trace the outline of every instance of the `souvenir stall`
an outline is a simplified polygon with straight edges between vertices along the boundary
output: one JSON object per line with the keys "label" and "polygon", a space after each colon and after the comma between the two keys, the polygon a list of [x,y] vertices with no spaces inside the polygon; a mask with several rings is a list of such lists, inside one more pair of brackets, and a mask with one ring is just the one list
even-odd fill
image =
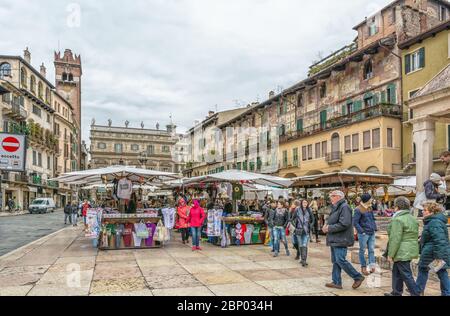
{"label": "souvenir stall", "polygon": [[155,185],[159,185],[168,180],[177,178],[176,174],[136,168],[125,166],[114,166],[105,168],[88,170],[63,174],[54,180],[64,183],[80,185],[94,185],[102,182],[105,187],[111,186],[111,201],[117,202],[112,205],[108,205],[102,201],[103,206],[99,208],[92,208],[88,210],[87,219],[87,229],[86,236],[93,239],[94,246],[102,250],[155,248],[163,246],[170,238],[170,231],[174,226],[176,209],[165,205],[158,209],[146,207],[142,205],[136,205],[136,212],[131,214],[126,212],[126,207],[132,198],[133,190],[141,191],[145,185],[151,188]]}
{"label": "souvenir stall", "polygon": [[[238,203],[245,201],[244,190],[244,186],[255,188],[254,185],[273,186],[280,188],[285,188],[290,186],[293,182],[288,179],[236,170],[231,170],[220,173],[199,177],[184,180],[183,186],[183,190],[188,192],[193,188],[201,191],[212,192],[208,197],[210,206],[214,206],[207,209],[206,233],[209,241],[213,244],[224,247],[235,245],[263,244],[266,236],[267,226],[262,213],[249,211],[244,214],[238,212]],[[224,205],[232,201],[233,211],[230,213],[224,212]]]}

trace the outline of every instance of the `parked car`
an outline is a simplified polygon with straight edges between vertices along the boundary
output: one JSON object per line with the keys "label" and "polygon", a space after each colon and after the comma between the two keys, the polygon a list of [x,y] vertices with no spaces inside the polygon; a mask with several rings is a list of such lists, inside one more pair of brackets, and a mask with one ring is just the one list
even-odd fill
{"label": "parked car", "polygon": [[54,200],[51,198],[39,198],[37,199],[36,199],[30,204],[29,209],[30,214],[37,213],[43,213],[52,212],[52,213],[55,211],[56,207]]}

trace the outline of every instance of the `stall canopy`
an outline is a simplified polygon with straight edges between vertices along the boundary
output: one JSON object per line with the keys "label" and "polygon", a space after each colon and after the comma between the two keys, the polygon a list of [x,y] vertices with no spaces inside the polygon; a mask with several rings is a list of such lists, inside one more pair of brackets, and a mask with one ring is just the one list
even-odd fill
{"label": "stall canopy", "polygon": [[301,187],[305,188],[324,187],[349,186],[358,184],[361,185],[388,185],[393,183],[394,179],[392,176],[379,174],[361,173],[345,171],[340,172],[331,173],[315,175],[301,177],[290,179],[294,181],[293,187]]}
{"label": "stall canopy", "polygon": [[96,169],[92,169],[81,171],[66,173],[57,178],[53,179],[62,183],[75,184],[96,184],[105,182],[110,182],[117,177],[126,177],[134,183],[149,184],[151,183],[152,185],[156,182],[162,182],[180,178],[177,174],[165,172],[137,168],[126,166],[112,166],[110,167]]}
{"label": "stall canopy", "polygon": [[288,179],[267,175],[254,173],[244,171],[234,170],[228,170],[226,171],[214,174],[202,176],[186,179],[182,182],[185,185],[201,183],[226,182],[246,182],[255,184],[272,186],[283,187],[288,187],[294,182]]}
{"label": "stall canopy", "polygon": [[[396,178],[392,184],[388,188],[388,194],[392,196],[403,195],[415,195],[417,186],[416,180],[416,176],[409,176],[407,177]],[[442,194],[446,192],[446,185],[443,181],[440,187],[439,185],[439,190]],[[384,191],[382,187],[377,190],[377,195],[380,196],[384,195]]]}
{"label": "stall canopy", "polygon": [[270,195],[275,198],[282,196],[286,199],[288,200],[291,189],[287,189],[275,188],[274,187],[255,184],[246,184],[244,185],[243,186],[245,199],[250,200],[256,199],[260,200],[264,200],[264,198],[268,195]]}
{"label": "stall canopy", "polygon": [[[94,185],[90,185],[82,187],[80,188],[83,189],[88,190],[100,188],[105,189],[113,188],[114,185],[112,184],[106,184],[108,185],[102,184],[92,184]],[[140,189],[154,191],[159,187],[155,186],[145,185],[140,185],[137,184],[133,185],[133,190],[137,190]]]}

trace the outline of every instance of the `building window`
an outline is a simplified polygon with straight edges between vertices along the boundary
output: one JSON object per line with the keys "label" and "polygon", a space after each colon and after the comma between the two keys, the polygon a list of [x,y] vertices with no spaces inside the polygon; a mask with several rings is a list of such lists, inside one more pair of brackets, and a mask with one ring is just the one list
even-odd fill
{"label": "building window", "polygon": [[51,170],[51,159],[49,155],[47,158],[47,169]]}
{"label": "building window", "polygon": [[393,9],[392,7],[391,16],[391,24],[397,23],[396,22],[396,7],[394,7]]}
{"label": "building window", "polygon": [[322,144],[322,157],[326,157],[328,151],[327,148],[328,150],[327,145],[327,141],[323,141]]}
{"label": "building window", "polygon": [[364,99],[364,104],[365,108],[368,108],[373,106],[374,104],[374,99],[373,97],[369,97]]}
{"label": "building window", "polygon": [[307,146],[302,146],[302,160],[305,161],[307,160]]}
{"label": "building window", "polygon": [[21,69],[21,85],[26,88],[27,86],[27,72],[25,68],[23,66]]}
{"label": "building window", "polygon": [[106,149],[106,143],[98,143],[97,148],[102,150]]}
{"label": "building window", "polygon": [[396,86],[394,85],[389,85],[386,91],[387,97],[387,102],[390,104],[396,104]]}
{"label": "building window", "polygon": [[115,153],[122,153],[123,147],[123,145],[121,144],[115,144],[114,149],[115,147]]}
{"label": "building window", "polygon": [[379,148],[380,146],[380,129],[378,128],[372,130],[372,147],[375,148]]}
{"label": "building window", "polygon": [[283,151],[283,168],[287,168],[288,163],[287,152],[288,151]]}
{"label": "building window", "polygon": [[171,152],[170,151],[170,146],[165,145],[163,146],[162,147],[162,152],[167,153]]}
{"label": "building window", "polygon": [[363,132],[363,149],[366,150],[367,150],[371,148],[370,137],[370,131],[367,131]]}
{"label": "building window", "polygon": [[376,25],[376,21],[375,16],[371,21],[371,22],[368,26],[368,31],[369,37],[373,36],[378,33],[378,26]]}
{"label": "building window", "polygon": [[37,164],[37,152],[35,151],[33,151],[33,165],[36,166]]}
{"label": "building window", "polygon": [[352,137],[352,152],[358,152],[359,150],[359,134],[353,134]]}
{"label": "building window", "polygon": [[11,65],[8,63],[3,63],[1,64],[0,65],[0,78],[3,77],[11,77]]}
{"label": "building window", "polygon": [[297,106],[300,107],[304,105],[303,94],[304,93],[299,93],[298,95],[297,102]]}
{"label": "building window", "polygon": [[74,81],[73,74],[70,73],[68,77],[68,81],[71,82],[73,82]]}
{"label": "building window", "polygon": [[440,6],[439,11],[439,19],[440,21],[444,21],[447,20],[446,14],[447,12],[446,13],[446,8],[444,6]]}
{"label": "building window", "polygon": [[315,89],[313,88],[309,90],[308,93],[308,104],[310,104],[314,102],[314,99]]}
{"label": "building window", "polygon": [[321,143],[319,142],[320,143],[316,143],[315,146],[315,159],[319,159],[321,156]]}
{"label": "building window", "polygon": [[31,74],[30,81],[30,91],[34,94],[35,94],[36,82],[36,80],[34,76],[32,75]]}
{"label": "building window", "polygon": [[351,153],[351,136],[345,136],[344,139],[345,149],[345,153]]}
{"label": "building window", "polygon": [[41,117],[41,110],[37,105],[33,104],[32,110],[33,114],[35,114],[37,116]]}
{"label": "building window", "polygon": [[147,153],[150,154],[154,154],[154,145],[148,145],[147,148]]}
{"label": "building window", "polygon": [[408,93],[409,97],[409,99],[413,98],[414,96],[420,89],[416,89],[416,90],[411,91]]}
{"label": "building window", "polygon": [[63,81],[67,81],[68,80],[68,76],[67,73],[64,72],[62,75],[62,79]]}
{"label": "building window", "polygon": [[38,166],[41,167],[42,167],[42,153],[38,153]]}
{"label": "building window", "polygon": [[310,145],[308,145],[308,160],[312,160],[313,158],[313,148],[312,144]]}
{"label": "building window", "polygon": [[301,118],[297,120],[297,131],[303,132],[303,119]]}
{"label": "building window", "polygon": [[418,50],[412,53],[405,56],[405,73],[408,74],[415,71],[419,70],[425,67],[425,48],[423,47]]}
{"label": "building window", "polygon": [[320,98],[325,98],[327,94],[327,88],[326,83],[322,83],[320,87]]}
{"label": "building window", "polygon": [[47,123],[51,123],[50,119],[50,115],[48,113],[47,115]]}
{"label": "building window", "polygon": [[410,109],[409,112],[409,119],[413,119],[414,117],[414,113],[413,109]]}
{"label": "building window", "polygon": [[364,68],[364,79],[367,80],[372,78],[373,76],[373,71],[372,60],[369,60],[365,63]]}
{"label": "building window", "polygon": [[297,167],[299,165],[298,152],[298,148],[294,148],[293,151],[293,165]]}
{"label": "building window", "polygon": [[42,82],[39,82],[38,85],[38,96],[42,101],[43,97],[43,86]]}
{"label": "building window", "polygon": [[138,151],[139,149],[139,145],[137,144],[132,144],[131,146],[131,150],[134,151]]}
{"label": "building window", "polygon": [[391,128],[387,128],[387,147],[392,148],[393,148],[393,129]]}

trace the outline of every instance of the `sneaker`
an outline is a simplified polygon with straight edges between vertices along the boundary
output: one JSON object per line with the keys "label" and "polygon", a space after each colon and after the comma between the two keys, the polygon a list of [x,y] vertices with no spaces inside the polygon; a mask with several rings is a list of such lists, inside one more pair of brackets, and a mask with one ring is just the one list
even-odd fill
{"label": "sneaker", "polygon": [[361,279],[357,280],[355,280],[354,284],[352,286],[353,289],[355,289],[359,288],[365,279],[363,276]]}
{"label": "sneaker", "polygon": [[328,283],[324,285],[329,288],[339,289],[343,289],[342,285],[338,285],[333,283]]}
{"label": "sneaker", "polygon": [[196,251],[198,249],[196,247],[192,247],[192,251]]}
{"label": "sneaker", "polygon": [[273,257],[278,257],[278,253],[276,252],[274,252]]}
{"label": "sneaker", "polygon": [[393,293],[384,293],[384,296],[394,296]]}
{"label": "sneaker", "polygon": [[197,250],[202,250],[202,248],[200,247],[196,247]]}

